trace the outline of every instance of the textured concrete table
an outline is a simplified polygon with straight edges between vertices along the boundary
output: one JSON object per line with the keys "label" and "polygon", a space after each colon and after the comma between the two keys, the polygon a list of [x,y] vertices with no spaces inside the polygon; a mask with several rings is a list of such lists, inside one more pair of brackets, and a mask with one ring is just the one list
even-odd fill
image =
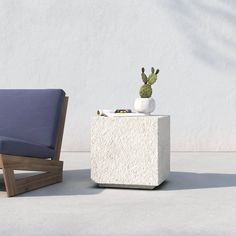
{"label": "textured concrete table", "polygon": [[170,116],[154,116],[136,117],[116,117],[112,118],[97,116],[92,119],[91,126],[91,178],[100,186],[107,187],[142,188],[152,189],[159,185],[167,178],[170,171]]}

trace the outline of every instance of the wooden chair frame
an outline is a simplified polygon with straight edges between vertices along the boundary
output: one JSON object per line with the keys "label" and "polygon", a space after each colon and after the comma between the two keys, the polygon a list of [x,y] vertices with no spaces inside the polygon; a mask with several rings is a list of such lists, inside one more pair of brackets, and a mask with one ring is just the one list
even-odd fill
{"label": "wooden chair frame", "polygon": [[[56,143],[55,148],[55,155],[53,160],[37,158],[26,157],[20,156],[13,156],[2,154],[0,154],[0,169],[2,169],[7,196],[9,197],[39,188],[60,182],[62,182],[63,176],[63,161],[59,161],[60,157],[62,141],[67,108],[69,98],[66,96],[63,103],[57,135]],[[44,173],[18,179],[15,178],[14,170],[40,171]]]}

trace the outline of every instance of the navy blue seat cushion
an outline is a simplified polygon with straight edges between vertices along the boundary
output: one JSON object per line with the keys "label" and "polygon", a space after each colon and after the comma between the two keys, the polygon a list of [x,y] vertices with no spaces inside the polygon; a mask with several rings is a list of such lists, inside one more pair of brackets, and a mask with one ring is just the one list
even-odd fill
{"label": "navy blue seat cushion", "polygon": [[[61,110],[65,95],[64,91],[60,89],[0,89],[0,136],[9,137],[8,141],[3,141],[2,147],[10,145],[10,144],[23,147],[23,143],[28,145],[38,145],[38,147],[46,146],[44,148],[54,149],[55,145]],[[16,141],[9,141],[10,139],[16,139],[18,143],[16,145]],[[33,152],[28,156],[33,156],[37,153]],[[13,149],[12,154],[17,155],[17,154]],[[45,156],[44,150],[40,156]]]}
{"label": "navy blue seat cushion", "polygon": [[54,154],[54,149],[46,147],[46,146],[34,144],[35,143],[30,143],[25,141],[13,138],[6,137],[2,136],[0,136],[0,153],[3,154],[21,156],[31,157],[46,158],[53,158]]}

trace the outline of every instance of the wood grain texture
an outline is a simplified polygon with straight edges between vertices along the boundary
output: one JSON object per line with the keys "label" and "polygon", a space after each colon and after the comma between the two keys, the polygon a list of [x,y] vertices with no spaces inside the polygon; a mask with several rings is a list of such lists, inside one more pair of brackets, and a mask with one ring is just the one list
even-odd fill
{"label": "wood grain texture", "polygon": [[9,197],[14,195],[16,191],[16,187],[14,174],[14,170],[9,168],[3,168],[3,175],[6,189],[7,193],[8,198]]}
{"label": "wood grain texture", "polygon": [[55,149],[55,153],[54,160],[59,160],[60,158],[61,148],[64,131],[64,128],[66,116],[68,103],[69,97],[66,96],[64,100],[64,102],[62,108],[61,116],[59,124],[58,132],[57,137]]}

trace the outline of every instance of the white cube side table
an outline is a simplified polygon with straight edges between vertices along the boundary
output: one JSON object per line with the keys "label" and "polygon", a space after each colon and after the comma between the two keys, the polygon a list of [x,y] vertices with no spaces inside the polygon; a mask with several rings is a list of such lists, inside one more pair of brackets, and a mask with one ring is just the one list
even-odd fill
{"label": "white cube side table", "polygon": [[99,186],[106,187],[143,188],[146,189],[152,189],[161,184],[167,178],[170,171],[170,116],[159,115],[161,116],[151,115],[152,116],[136,117],[113,117],[115,118],[97,116],[92,118],[91,125],[91,177]]}

